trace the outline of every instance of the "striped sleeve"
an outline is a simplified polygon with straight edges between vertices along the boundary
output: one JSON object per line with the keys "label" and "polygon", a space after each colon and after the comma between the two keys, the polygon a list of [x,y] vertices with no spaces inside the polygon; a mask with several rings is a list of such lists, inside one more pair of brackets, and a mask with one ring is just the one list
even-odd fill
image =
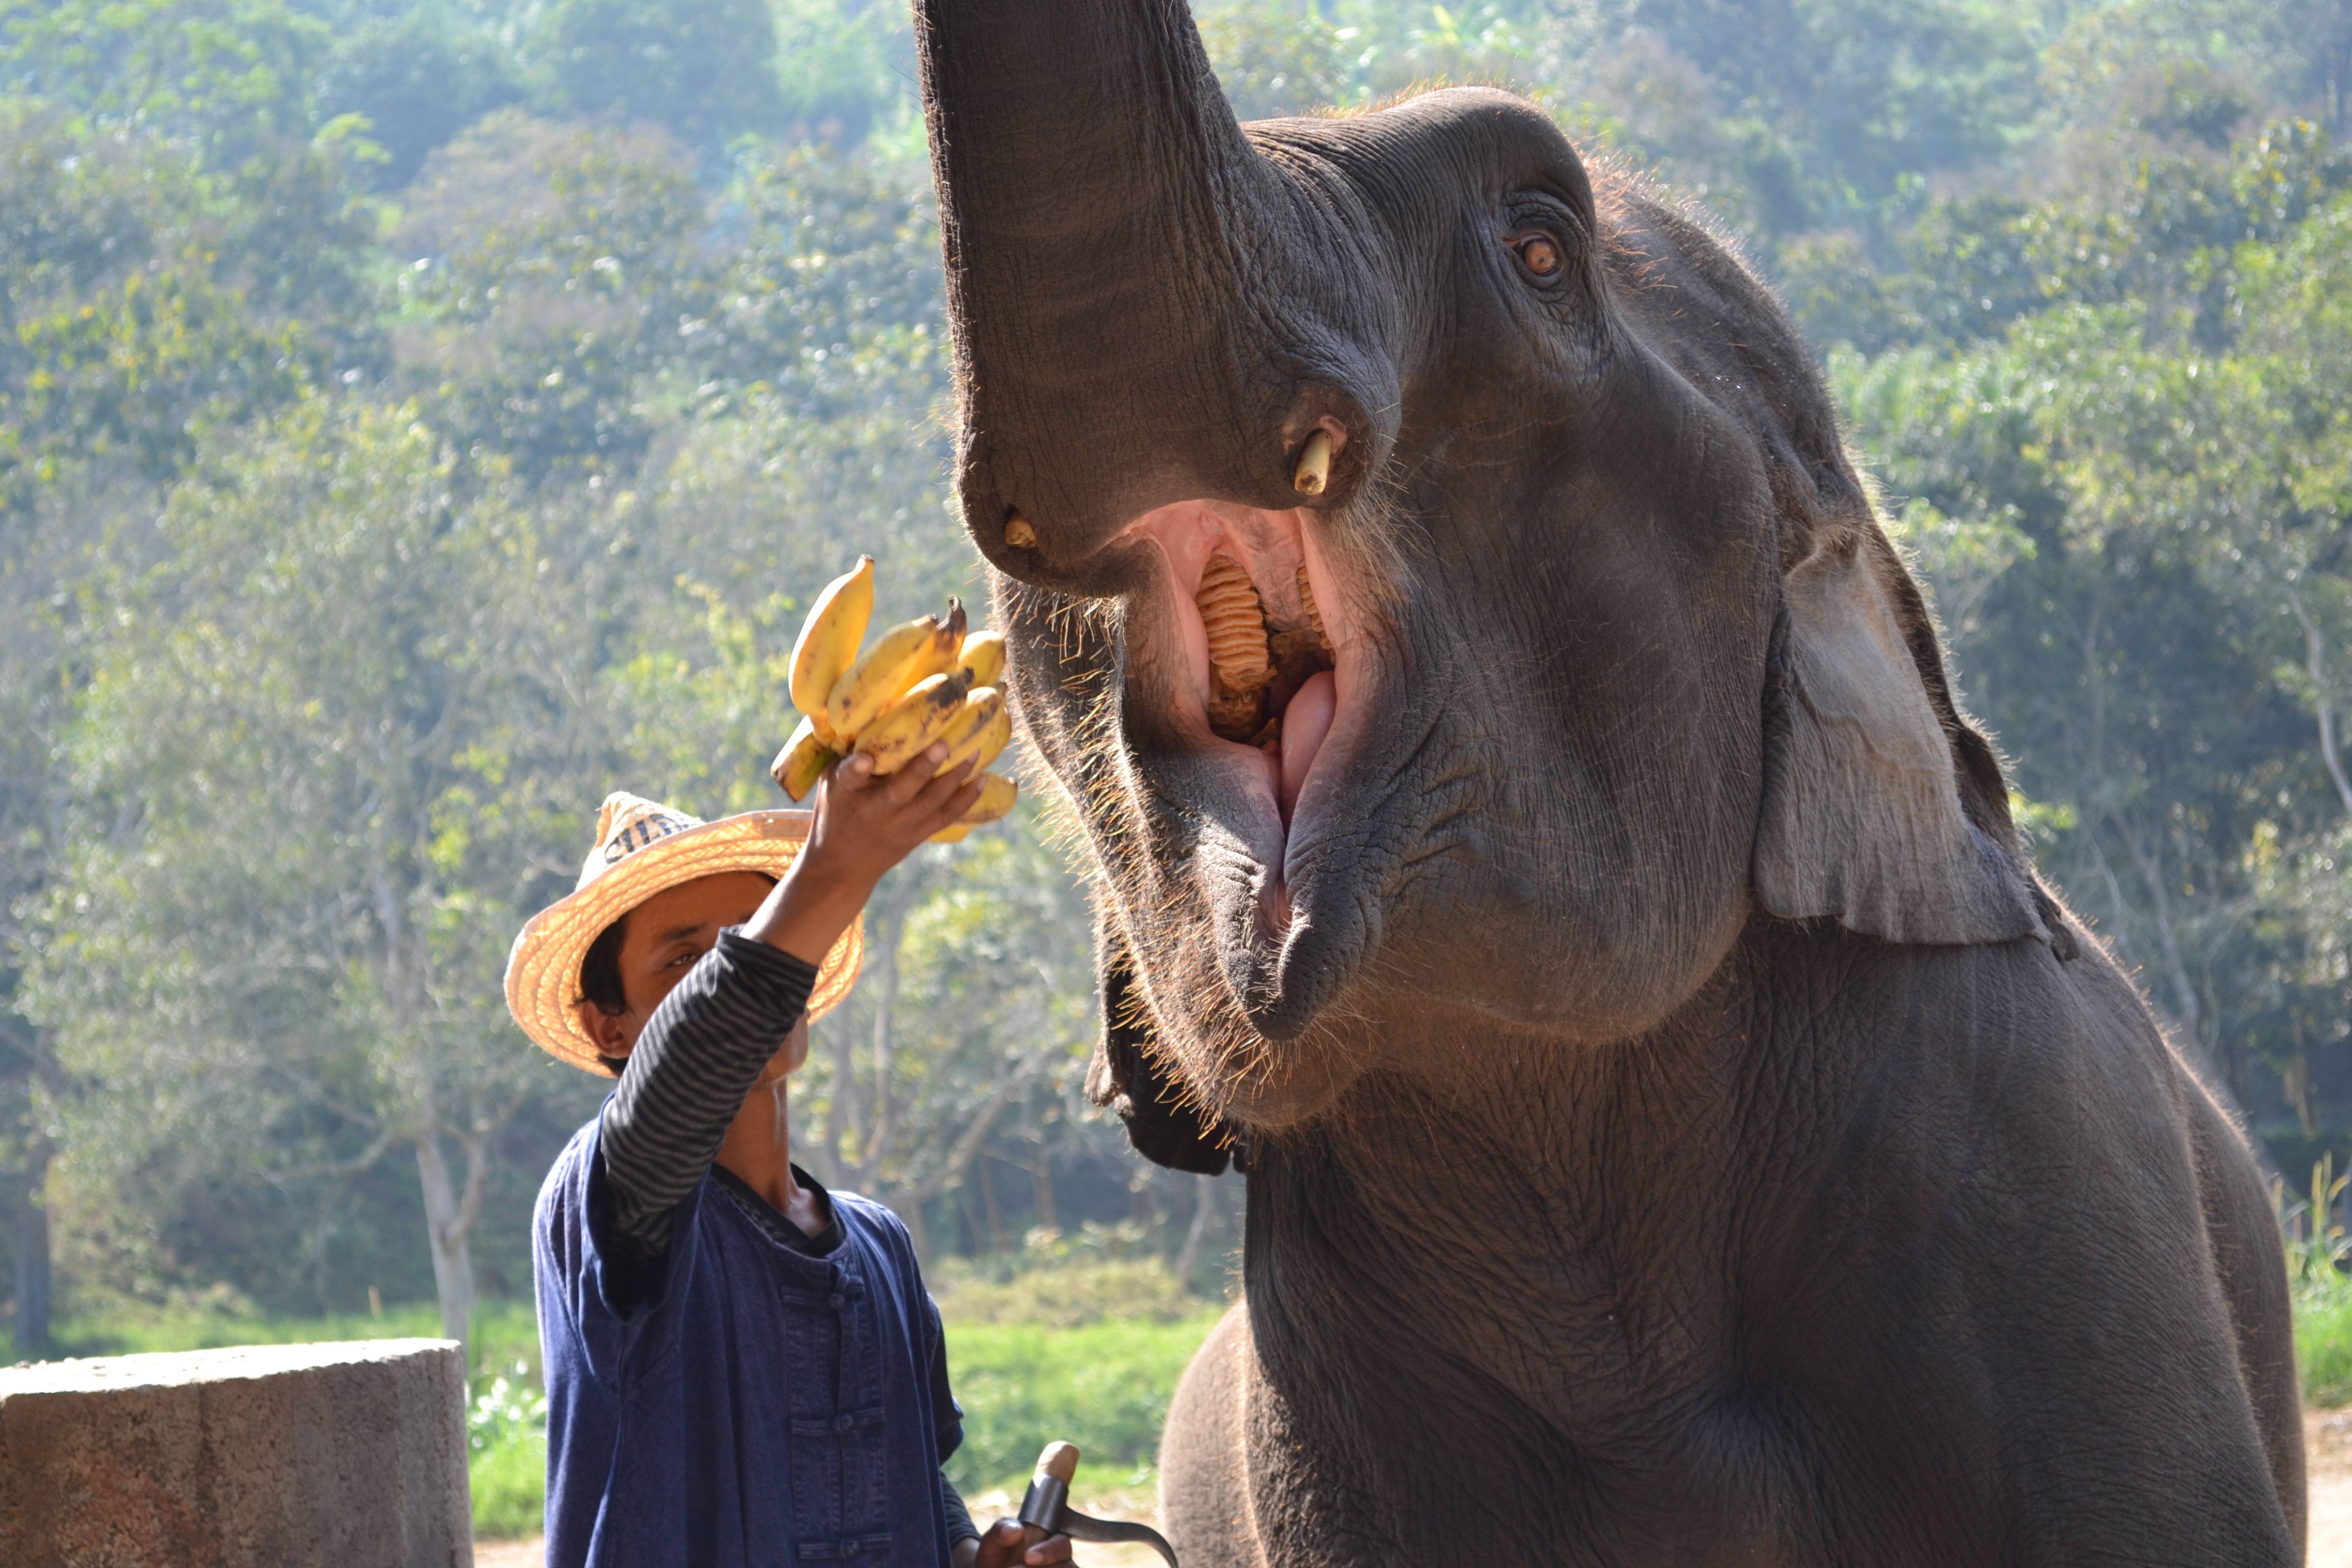
{"label": "striped sleeve", "polygon": [[801,960],[730,927],[659,1005],[642,1033],[602,1117],[600,1149],[615,1229],[651,1256],[667,1252],[675,1210],[708,1172],[732,1121],[761,1071],[803,1013],[817,971]]}
{"label": "striped sleeve", "polygon": [[973,1521],[967,1505],[955,1486],[942,1473],[941,1479],[943,1498],[948,1524],[947,1536],[951,1546],[967,1539],[980,1540],[980,1532]]}

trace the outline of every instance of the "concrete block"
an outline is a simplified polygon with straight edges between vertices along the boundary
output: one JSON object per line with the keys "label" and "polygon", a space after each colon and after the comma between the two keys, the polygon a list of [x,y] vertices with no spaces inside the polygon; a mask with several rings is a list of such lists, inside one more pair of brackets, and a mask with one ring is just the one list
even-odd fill
{"label": "concrete block", "polygon": [[396,1340],[231,1349],[67,1361],[0,1371],[0,1565],[29,1568],[471,1568],[463,1354],[454,1341]]}

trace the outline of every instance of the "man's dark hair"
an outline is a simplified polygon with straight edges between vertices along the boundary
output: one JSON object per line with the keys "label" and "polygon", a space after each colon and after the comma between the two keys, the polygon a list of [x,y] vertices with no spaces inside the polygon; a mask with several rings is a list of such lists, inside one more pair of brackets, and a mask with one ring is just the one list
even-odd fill
{"label": "man's dark hair", "polygon": [[628,1005],[618,961],[625,940],[629,915],[625,912],[604,930],[588,948],[582,962],[579,1004],[590,1004],[610,1017],[625,1014]]}
{"label": "man's dark hair", "polygon": [[[628,1008],[618,961],[625,939],[628,918],[626,911],[601,932],[584,954],[581,967],[579,1005],[591,1005],[608,1016],[620,1016]],[[614,1078],[619,1077],[626,1065],[626,1058],[599,1054],[597,1060]]]}

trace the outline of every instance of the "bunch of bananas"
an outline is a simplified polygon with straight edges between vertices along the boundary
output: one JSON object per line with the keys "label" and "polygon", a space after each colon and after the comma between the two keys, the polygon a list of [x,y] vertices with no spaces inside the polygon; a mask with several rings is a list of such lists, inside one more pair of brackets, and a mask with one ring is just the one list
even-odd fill
{"label": "bunch of bananas", "polygon": [[[877,776],[893,773],[939,742],[949,747],[941,773],[967,764],[982,769],[996,759],[1011,738],[1011,718],[997,683],[1004,665],[1004,641],[999,631],[967,632],[961,602],[951,599],[946,618],[928,616],[893,628],[859,653],[873,604],[872,556],[866,556],[820,594],[794,644],[789,692],[803,718],[772,765],[771,773],[794,802],[804,798],[826,769],[848,754],[869,754]],[[1014,780],[983,772],[981,797],[960,822],[932,837],[935,842],[950,842],[1009,813],[1018,795]]]}

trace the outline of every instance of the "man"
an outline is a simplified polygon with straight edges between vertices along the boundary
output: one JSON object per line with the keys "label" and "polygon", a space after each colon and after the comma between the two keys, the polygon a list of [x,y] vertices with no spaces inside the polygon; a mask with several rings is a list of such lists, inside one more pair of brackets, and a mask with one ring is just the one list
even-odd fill
{"label": "man", "polygon": [[535,1265],[549,1409],[548,1568],[707,1568],[811,1563],[971,1568],[1067,1562],[1065,1537],[1023,1551],[1018,1523],[1001,1520],[983,1539],[938,1468],[961,1441],[960,1413],[948,1389],[942,1335],[903,1225],[881,1205],[824,1189],[790,1161],[785,1082],[807,1056],[807,1021],[842,1001],[856,976],[860,910],[882,875],[969,808],[979,791],[963,768],[935,777],[944,746],[885,780],[859,755],[836,765],[817,788],[814,812],[754,812],[707,824],[628,794],[608,797],[575,891],[531,920],[516,940],[506,979],[509,1007],[528,1036],[559,1058],[620,1080],[595,1120],[577,1132],[545,1179],[535,1218]]}

